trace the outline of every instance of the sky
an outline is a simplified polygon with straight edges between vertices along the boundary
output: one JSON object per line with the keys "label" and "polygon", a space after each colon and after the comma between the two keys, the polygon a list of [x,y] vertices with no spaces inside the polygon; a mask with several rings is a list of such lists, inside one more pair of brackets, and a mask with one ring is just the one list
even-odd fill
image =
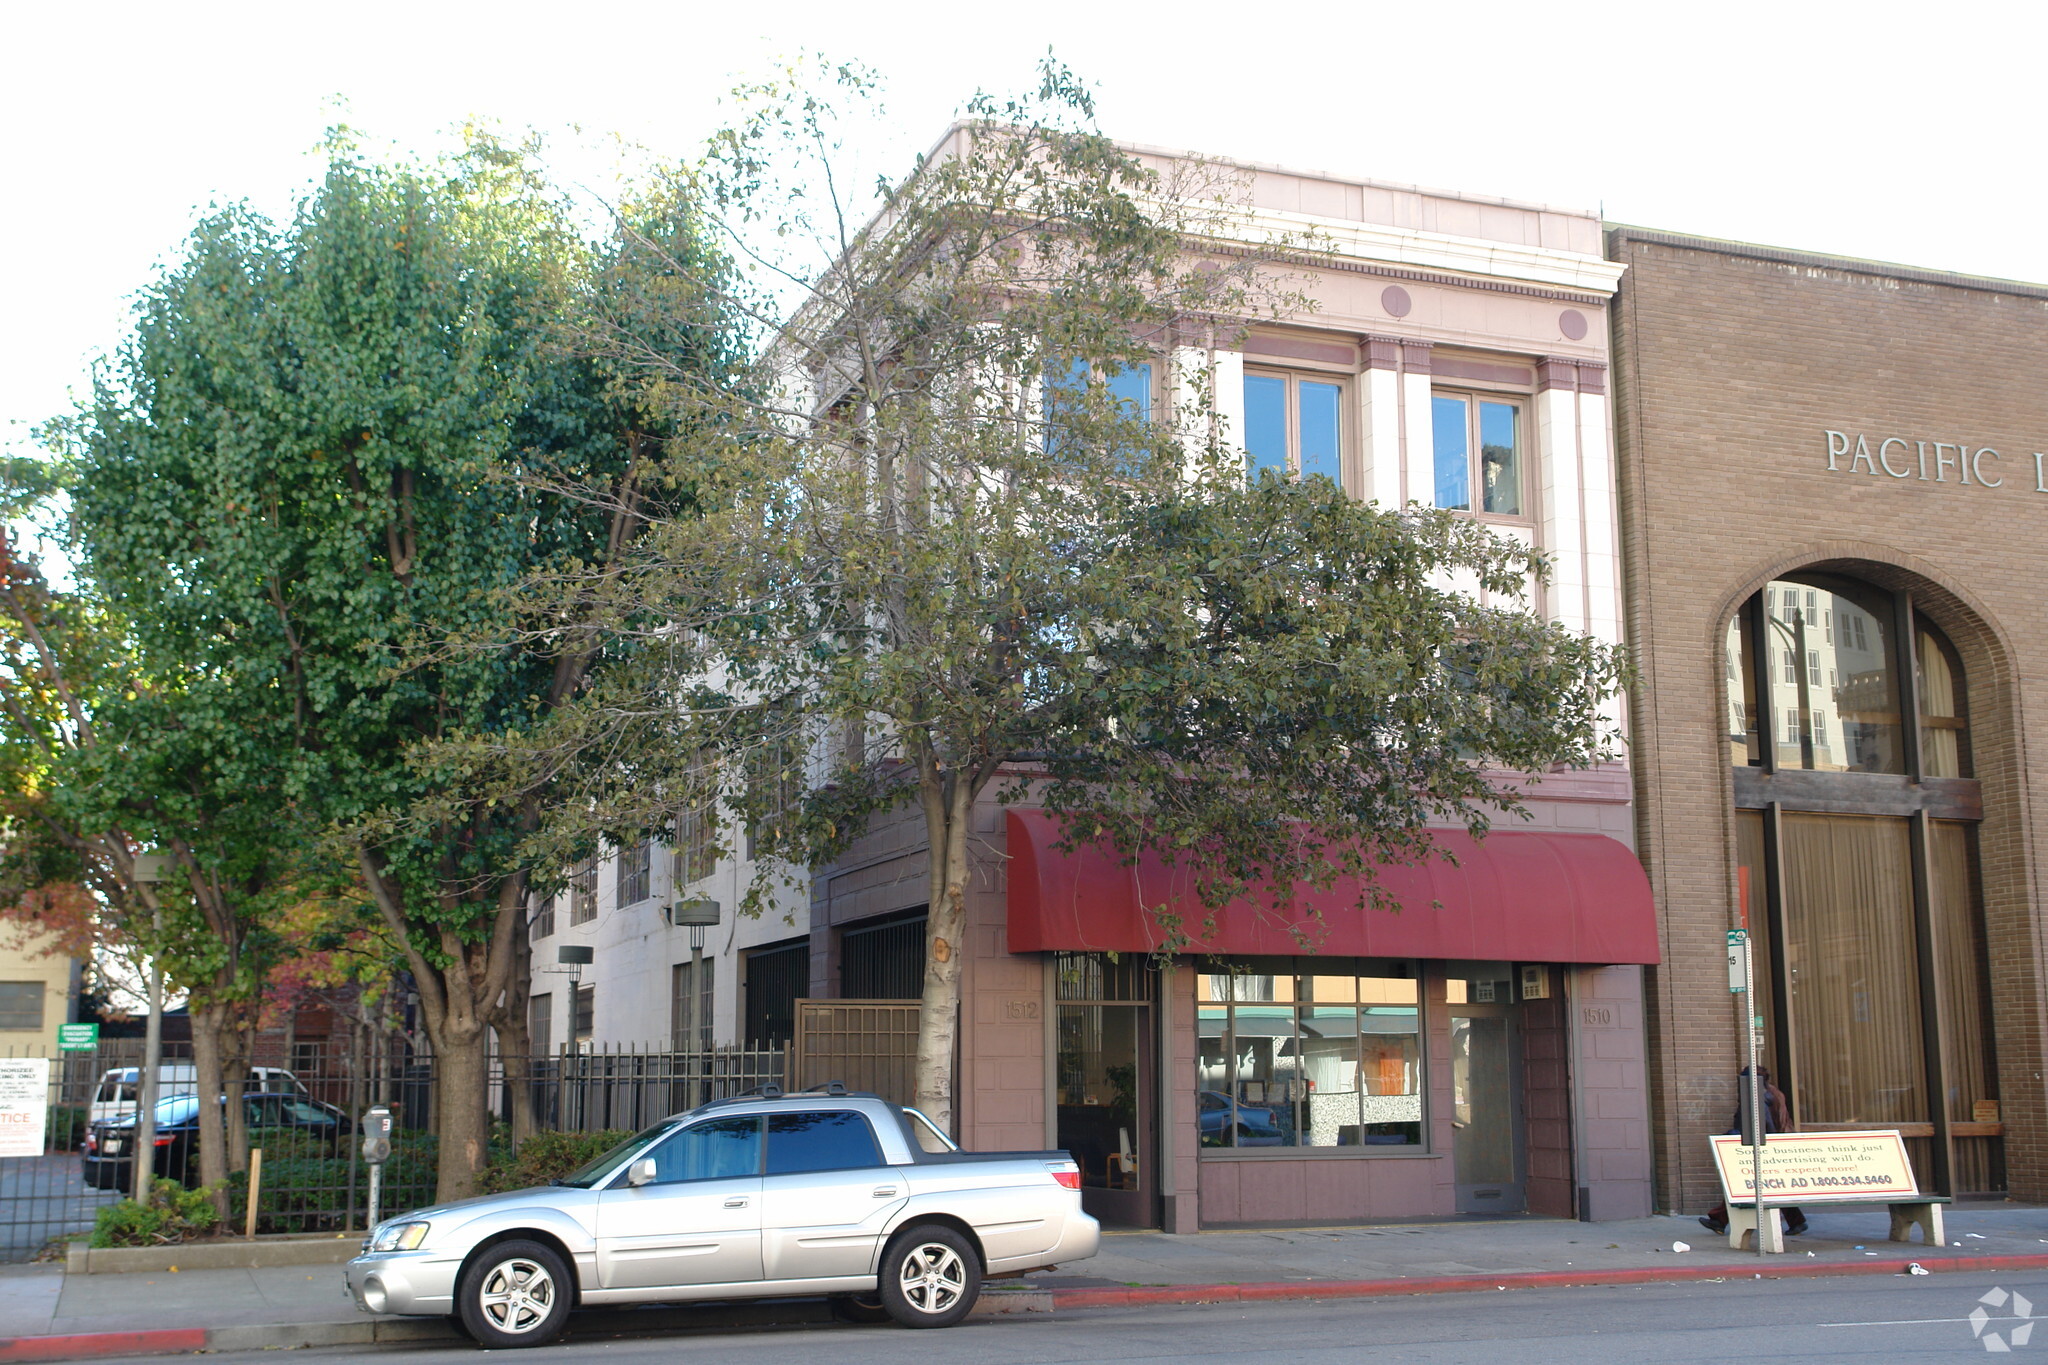
{"label": "sky", "polygon": [[130,302],[209,204],[241,199],[283,216],[317,171],[321,132],[340,117],[375,145],[428,154],[452,145],[451,130],[473,117],[548,132],[559,177],[601,193],[613,171],[610,135],[685,158],[718,123],[724,91],[802,49],[869,65],[885,81],[888,117],[863,153],[899,165],[932,141],[974,90],[1019,90],[1049,48],[1096,88],[1102,128],[1116,137],[1178,149],[1603,212],[1612,221],[2029,281],[2048,281],[2048,179],[2041,174],[2043,8],[1989,3],[1617,5],[1359,0],[1332,6],[1076,3],[688,3],[364,0],[344,5],[18,4],[0,18],[0,235],[0,446],[25,448],[32,426],[69,408],[96,357],[120,343]]}

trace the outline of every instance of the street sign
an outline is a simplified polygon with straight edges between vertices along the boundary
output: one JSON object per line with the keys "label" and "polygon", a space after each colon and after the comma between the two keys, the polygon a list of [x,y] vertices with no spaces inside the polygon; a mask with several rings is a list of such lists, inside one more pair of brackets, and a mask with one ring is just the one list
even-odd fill
{"label": "street sign", "polygon": [[0,1157],[41,1156],[44,1150],[47,1125],[49,1058],[0,1058]]}
{"label": "street sign", "polygon": [[92,1051],[98,1047],[100,1024],[95,1023],[63,1024],[58,1027],[59,1048],[63,1051]]}
{"label": "street sign", "polygon": [[1744,993],[1748,988],[1750,946],[1747,931],[1740,929],[1727,931],[1728,986],[1731,993]]}

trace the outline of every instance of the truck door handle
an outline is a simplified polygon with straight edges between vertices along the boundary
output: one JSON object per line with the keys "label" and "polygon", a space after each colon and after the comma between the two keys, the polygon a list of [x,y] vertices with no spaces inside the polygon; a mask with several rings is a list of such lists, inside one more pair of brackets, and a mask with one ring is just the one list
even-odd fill
{"label": "truck door handle", "polygon": [[745,1208],[748,1204],[748,1198],[744,1196],[738,1196],[727,1199],[724,1203],[724,1208]]}
{"label": "truck door handle", "polygon": [[880,1198],[887,1198],[896,1196],[898,1191],[896,1186],[879,1186],[873,1190],[873,1197]]}

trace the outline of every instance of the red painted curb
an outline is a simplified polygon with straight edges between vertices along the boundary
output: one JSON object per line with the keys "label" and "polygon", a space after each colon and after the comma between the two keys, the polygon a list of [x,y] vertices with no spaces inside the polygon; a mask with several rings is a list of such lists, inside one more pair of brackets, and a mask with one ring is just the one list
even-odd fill
{"label": "red painted curb", "polygon": [[144,1354],[197,1352],[207,1349],[208,1328],[148,1330],[129,1332],[19,1337],[0,1341],[0,1361],[56,1361]]}
{"label": "red painted curb", "polygon": [[1498,1275],[1453,1275],[1371,1280],[1165,1286],[1115,1289],[1052,1289],[1054,1309],[1193,1303],[1215,1303],[1417,1295],[1521,1289],[1689,1282],[1723,1279],[1769,1279],[1905,1273],[1913,1263],[1937,1274],[1969,1271],[2048,1269],[2048,1253],[2000,1256],[1953,1256],[1915,1262],[1909,1258],[1873,1259],[1851,1262],[1696,1264],[1601,1270],[1505,1273]]}

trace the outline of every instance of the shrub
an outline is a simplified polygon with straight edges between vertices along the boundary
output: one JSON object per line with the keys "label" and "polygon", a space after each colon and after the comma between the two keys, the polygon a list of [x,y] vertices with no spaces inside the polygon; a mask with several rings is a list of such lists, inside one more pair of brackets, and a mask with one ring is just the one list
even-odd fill
{"label": "shrub", "polygon": [[98,1209],[89,1245],[96,1248],[161,1246],[178,1243],[215,1232],[218,1219],[210,1191],[204,1188],[189,1190],[166,1178],[155,1179],[146,1205],[127,1198]]}
{"label": "shrub", "polygon": [[82,1145],[88,1125],[88,1107],[83,1105],[55,1105],[49,1109],[49,1150],[58,1152],[75,1151]]}
{"label": "shrub", "polygon": [[[284,1233],[338,1230],[366,1211],[369,1167],[353,1157],[346,1143],[337,1150],[302,1129],[272,1129],[251,1133],[251,1145],[264,1151],[258,1210],[258,1231]],[[404,1131],[395,1137],[393,1155],[383,1169],[381,1212],[384,1216],[432,1203],[436,1179],[437,1143],[432,1135]],[[230,1223],[237,1228],[245,1226],[248,1206],[248,1175],[240,1171],[229,1176]]]}
{"label": "shrub", "polygon": [[634,1135],[630,1130],[606,1130],[594,1132],[545,1131],[532,1134],[514,1155],[494,1154],[478,1178],[478,1193],[497,1193],[533,1187],[563,1177]]}

